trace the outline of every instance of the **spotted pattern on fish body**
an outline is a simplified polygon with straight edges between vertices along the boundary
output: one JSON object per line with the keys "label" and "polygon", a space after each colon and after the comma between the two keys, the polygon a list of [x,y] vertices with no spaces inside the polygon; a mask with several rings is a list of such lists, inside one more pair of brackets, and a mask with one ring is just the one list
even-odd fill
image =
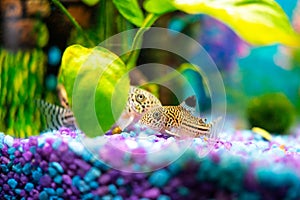
{"label": "spotted pattern on fish body", "polygon": [[206,123],[206,119],[194,116],[191,112],[191,109],[187,109],[183,106],[187,104],[186,100],[190,100],[191,97],[188,97],[182,104],[178,106],[164,106],[156,107],[150,110],[144,114],[140,121],[140,123],[148,126],[158,131],[165,132],[168,134],[173,135],[179,137],[190,137],[209,136],[210,134],[213,123]]}

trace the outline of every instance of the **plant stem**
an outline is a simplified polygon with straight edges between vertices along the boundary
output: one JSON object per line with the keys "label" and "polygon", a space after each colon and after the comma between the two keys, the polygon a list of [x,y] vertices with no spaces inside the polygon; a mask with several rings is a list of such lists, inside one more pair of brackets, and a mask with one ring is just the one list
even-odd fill
{"label": "plant stem", "polygon": [[142,37],[144,34],[153,24],[160,16],[160,15],[155,14],[152,13],[148,14],[142,25],[135,35],[131,49],[131,52],[125,62],[128,70],[132,69],[136,64],[136,62],[140,52],[140,48],[142,43]]}
{"label": "plant stem", "polygon": [[90,39],[84,32],[82,28],[78,23],[76,20],[70,13],[63,5],[59,0],[52,0],[53,3],[67,16],[70,21],[74,26],[80,34],[82,34],[83,37],[88,41],[89,45],[94,45],[92,41]]}
{"label": "plant stem", "polygon": [[183,64],[176,69],[176,71],[173,71],[166,75],[162,77],[152,80],[151,81],[151,82],[159,84],[162,84],[167,82],[177,77],[178,77],[178,75],[183,73],[188,70],[191,70],[200,73],[204,80],[206,80],[207,79],[205,75],[201,69],[191,64],[184,63],[186,64]]}
{"label": "plant stem", "polygon": [[196,71],[193,67],[184,67],[180,66],[176,71],[173,71],[168,74],[165,76],[152,80],[151,82],[161,84],[165,83],[179,76],[177,75],[180,74],[181,74],[187,70],[191,70]]}
{"label": "plant stem", "polygon": [[100,40],[99,42],[103,42],[107,37],[106,30],[106,0],[102,0],[101,2],[100,0],[99,13],[99,23],[98,28]]}

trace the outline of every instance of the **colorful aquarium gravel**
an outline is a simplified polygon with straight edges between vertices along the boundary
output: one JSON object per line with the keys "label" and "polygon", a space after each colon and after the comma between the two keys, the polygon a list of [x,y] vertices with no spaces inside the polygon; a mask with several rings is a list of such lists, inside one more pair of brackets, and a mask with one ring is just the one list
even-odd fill
{"label": "colorful aquarium gravel", "polygon": [[[216,142],[207,156],[200,158],[197,153],[202,143],[199,139],[194,139],[189,147],[179,159],[165,167],[151,172],[139,173],[131,173],[117,170],[107,166],[94,157],[80,141],[79,133],[65,129],[55,132],[48,132],[38,136],[33,136],[28,139],[16,139],[8,135],[0,133],[0,199],[39,199],[43,200],[50,199],[112,199],[116,200],[125,199],[156,199],[160,200],[181,199],[300,199],[300,174],[299,170],[300,164],[300,133],[289,136],[277,136],[270,142],[250,131],[237,131],[232,135],[225,132],[220,135],[220,139]],[[105,144],[98,144],[101,148],[99,152],[106,152],[108,156],[124,164],[126,155],[118,155],[107,148],[111,146],[104,145],[112,141],[124,141],[127,145],[128,150],[135,150],[139,152],[148,152],[147,148],[140,146],[138,142],[133,146],[131,141],[138,136],[133,130],[116,135],[105,135],[97,138],[104,138]],[[148,135],[154,146],[158,143],[165,143],[172,139],[160,136]],[[123,148],[127,147],[122,144]],[[176,141],[173,137],[172,141]]]}

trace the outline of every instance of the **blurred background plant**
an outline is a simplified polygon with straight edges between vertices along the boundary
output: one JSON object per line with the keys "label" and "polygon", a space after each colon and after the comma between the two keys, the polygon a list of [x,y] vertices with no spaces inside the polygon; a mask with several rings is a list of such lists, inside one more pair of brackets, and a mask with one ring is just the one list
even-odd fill
{"label": "blurred background plant", "polygon": [[43,50],[47,43],[49,35],[46,25],[42,20],[46,17],[50,15],[50,5],[48,1],[37,1],[33,0],[25,1],[15,0],[17,1],[6,0],[2,0],[0,4],[1,16],[1,29],[0,37],[1,41],[0,52],[0,72],[1,76],[0,87],[0,131],[4,131],[8,134],[20,137],[26,137],[40,128],[41,124],[39,113],[35,113],[35,108],[34,99],[41,98],[43,89],[43,82],[46,69],[45,66],[47,58]]}
{"label": "blurred background plant", "polygon": [[[300,64],[299,37],[290,25],[292,22],[295,30],[299,32],[300,8],[298,1],[286,1],[282,0],[272,1],[251,2],[242,0],[236,1],[194,1],[189,3],[185,1],[157,0],[138,1],[134,0],[39,0],[2,0],[0,5],[1,13],[1,27],[0,36],[1,40],[0,69],[1,74],[0,131],[19,137],[26,137],[33,134],[38,134],[42,126],[39,114],[35,112],[34,99],[45,99],[50,102],[59,103],[56,93],[57,83],[67,78],[72,79],[73,74],[63,75],[62,70],[79,67],[62,64],[63,53],[68,46],[79,44],[87,48],[94,47],[109,37],[126,30],[139,27],[140,31],[135,35],[128,35],[122,42],[120,48],[129,48],[133,45],[140,45],[143,34],[150,26],[164,27],[184,33],[198,41],[211,56],[222,74],[226,87],[228,107],[228,113],[244,120],[236,120],[236,128],[246,128],[247,119],[246,110],[252,106],[251,98],[272,92],[282,92],[297,109],[299,117],[300,103],[300,89],[299,68]],[[190,80],[196,90],[198,102],[204,110],[210,108],[210,101],[209,94],[204,86],[200,74],[186,67],[183,60],[167,52],[149,50],[135,51],[121,57],[120,65],[116,71],[129,70],[138,65],[150,62],[161,63],[179,69],[181,73]],[[179,104],[177,100],[167,89],[150,86],[152,91],[156,91],[164,104]],[[138,81],[131,77],[131,83],[139,84],[140,79],[147,79],[147,74],[134,74]],[[278,123],[269,119],[261,119],[262,114],[256,119],[267,121],[259,125],[271,131],[266,124]],[[70,97],[73,84],[66,85]],[[111,98],[104,98],[103,104],[109,102]],[[110,126],[113,121],[107,120],[106,127]],[[65,58],[70,58],[70,54],[64,54]],[[250,123],[254,119],[248,115]],[[82,51],[90,52],[88,48]],[[104,110],[104,116],[109,110]],[[278,4],[284,9],[284,13]]]}
{"label": "blurred background plant", "polygon": [[295,119],[295,109],[293,105],[283,93],[268,93],[270,94],[265,94],[261,96],[257,97],[251,99],[248,105],[247,112],[247,117],[251,126],[254,127],[262,127],[266,130],[272,133],[278,133],[282,134],[287,133],[288,130],[293,123]]}

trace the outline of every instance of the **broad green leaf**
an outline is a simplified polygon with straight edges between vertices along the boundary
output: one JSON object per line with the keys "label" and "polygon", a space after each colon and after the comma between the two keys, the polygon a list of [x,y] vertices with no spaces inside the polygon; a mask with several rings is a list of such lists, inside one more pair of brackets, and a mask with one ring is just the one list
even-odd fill
{"label": "broad green leaf", "polygon": [[289,46],[298,47],[300,46],[300,36],[293,29],[286,15],[280,6],[274,0],[147,0],[144,5],[147,11],[159,14],[172,11],[176,8],[189,14],[206,14],[219,20],[227,25],[241,37],[246,41],[254,45],[268,45],[276,43],[281,43]]}
{"label": "broad green leaf", "polygon": [[171,12],[177,10],[177,8],[172,4],[172,0],[146,0],[143,5],[146,11],[150,13],[161,14],[168,13],[166,12]]}
{"label": "broad green leaf", "polygon": [[108,50],[102,47],[86,48],[79,45],[73,45],[66,49],[63,55],[61,68],[59,74],[59,83],[64,85],[68,94],[71,105],[72,110],[74,113],[79,128],[89,137],[94,137],[102,134],[109,129],[119,117],[125,106],[129,89],[129,78],[126,74],[126,67],[122,60],[117,56]]}
{"label": "broad green leaf", "polygon": [[137,0],[113,0],[113,2],[117,8],[118,10],[122,15],[125,18],[130,22],[135,25],[139,27],[142,26],[144,20],[144,16],[142,11],[141,8],[140,8]]}
{"label": "broad green leaf", "polygon": [[68,100],[71,107],[72,107],[72,96],[73,88],[76,77],[77,74],[81,66],[85,61],[88,57],[89,54],[91,53],[92,49],[85,48],[79,45],[73,45],[65,49],[62,57],[62,61],[59,73],[58,74],[58,83],[61,83],[65,88],[68,96]]}
{"label": "broad green leaf", "polygon": [[192,1],[184,0],[174,0],[173,5],[178,9],[191,14],[203,13],[216,18],[226,24],[231,28],[245,40],[254,45],[266,45],[276,43],[280,43],[291,46],[299,46],[300,42],[299,35],[296,34],[289,22],[288,18],[280,6],[274,0],[190,0]]}

